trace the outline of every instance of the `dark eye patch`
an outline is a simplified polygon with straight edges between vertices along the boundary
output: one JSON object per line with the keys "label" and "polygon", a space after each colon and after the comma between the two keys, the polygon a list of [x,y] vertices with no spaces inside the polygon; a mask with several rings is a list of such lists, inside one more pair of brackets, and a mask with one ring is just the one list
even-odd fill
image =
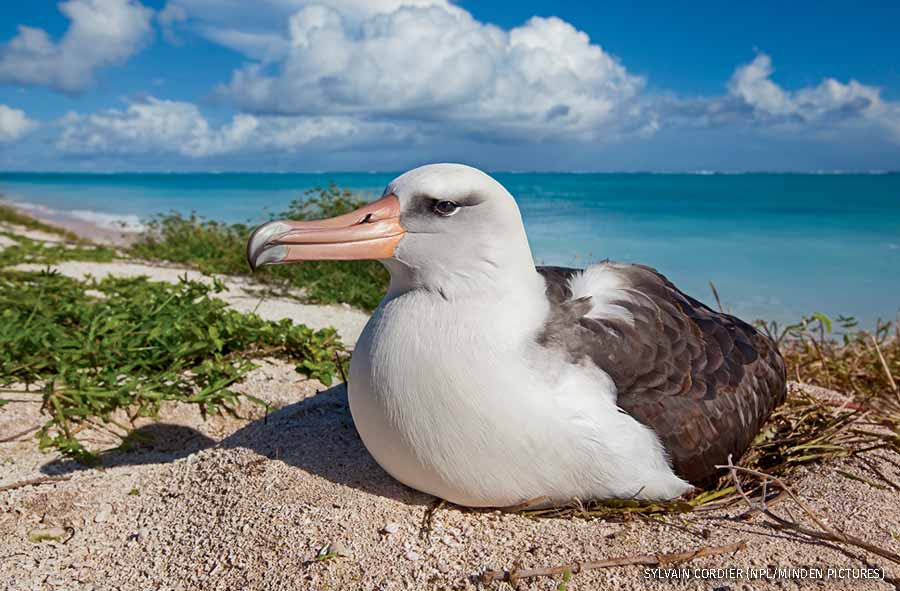
{"label": "dark eye patch", "polygon": [[435,204],[444,201],[451,201],[461,207],[469,207],[479,205],[483,200],[477,195],[468,195],[457,198],[439,198],[425,194],[418,194],[413,197],[413,201],[411,209],[423,213],[433,211]]}

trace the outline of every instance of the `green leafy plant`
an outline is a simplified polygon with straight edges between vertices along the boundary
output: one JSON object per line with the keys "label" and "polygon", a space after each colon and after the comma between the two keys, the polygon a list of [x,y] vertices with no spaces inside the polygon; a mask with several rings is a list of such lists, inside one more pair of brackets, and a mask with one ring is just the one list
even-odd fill
{"label": "green leafy plant", "polygon": [[86,243],[60,244],[51,244],[33,240],[7,232],[0,232],[0,235],[6,236],[17,242],[0,250],[0,267],[27,263],[38,264],[51,264],[70,260],[104,262],[109,262],[117,258],[117,252],[113,249],[108,247],[91,245]]}
{"label": "green leafy plant", "polygon": [[49,419],[39,432],[41,448],[51,447],[83,462],[97,461],[78,436],[87,427],[106,429],[118,435],[126,445],[133,421],[139,417],[156,415],[163,401],[171,400],[197,405],[203,413],[234,412],[241,396],[230,388],[254,367],[252,358],[274,356],[295,361],[299,372],[330,385],[339,364],[346,363],[346,353],[334,329],[316,330],[285,320],[274,322],[230,309],[214,295],[225,288],[219,280],[208,284],[184,279],[176,285],[152,282],[145,278],[78,281],[52,272],[21,272],[0,270],[0,385],[35,384]]}
{"label": "green leafy plant", "polygon": [[[147,224],[147,230],[132,247],[131,253],[138,257],[171,261],[194,266],[204,272],[238,275],[250,274],[250,270],[245,258],[245,246],[253,228],[245,224],[228,224],[199,218],[196,214],[186,216],[173,212],[158,217]],[[373,261],[310,261],[296,264],[263,268],[254,275],[255,279],[274,288],[300,288],[306,301],[313,303],[345,303],[369,311],[376,307],[385,293],[389,277],[382,265]],[[366,202],[350,191],[332,185],[307,191],[303,198],[292,201],[287,210],[273,217],[282,219],[305,220],[336,216],[353,210]]]}

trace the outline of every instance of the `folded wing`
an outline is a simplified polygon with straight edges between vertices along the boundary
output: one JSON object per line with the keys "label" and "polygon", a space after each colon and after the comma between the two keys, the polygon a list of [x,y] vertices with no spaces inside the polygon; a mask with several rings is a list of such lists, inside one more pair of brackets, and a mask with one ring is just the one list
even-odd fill
{"label": "folded wing", "polygon": [[617,387],[619,408],[654,430],[667,450],[677,475],[700,486],[716,477],[715,465],[726,463],[729,453],[738,459],[748,447],[773,409],[786,398],[784,363],[773,342],[750,325],[733,316],[716,312],[685,294],[655,270],[646,266],[605,262],[581,270],[557,267],[538,267],[546,281],[552,312],[538,340],[544,346],[564,350],[573,362],[590,361],[610,375]]}

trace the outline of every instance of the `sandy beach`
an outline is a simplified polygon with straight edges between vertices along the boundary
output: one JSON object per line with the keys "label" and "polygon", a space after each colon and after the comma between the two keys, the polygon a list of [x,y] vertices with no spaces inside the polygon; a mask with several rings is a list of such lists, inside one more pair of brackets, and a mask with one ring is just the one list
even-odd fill
{"label": "sandy beach", "polygon": [[[38,450],[32,432],[44,422],[33,394],[12,394],[0,417],[0,589],[132,590],[159,589],[557,589],[561,577],[525,579],[515,584],[482,581],[484,571],[559,566],[613,558],[674,553],[744,543],[737,553],[699,558],[682,565],[689,577],[674,579],[643,564],[585,571],[572,577],[567,589],[885,589],[896,588],[900,569],[884,557],[844,544],[820,542],[769,526],[740,502],[679,515],[610,520],[530,518],[522,515],[438,505],[436,499],[398,484],[373,461],[354,430],[343,383],[329,388],[299,375],[289,363],[265,358],[237,389],[269,402],[275,410],[266,416],[257,405],[244,405],[241,418],[214,416],[205,421],[194,407],[166,403],[158,420],[141,419],[140,428],[154,439],[132,451],[104,454],[102,467],[89,468]],[[859,460],[848,459],[797,470],[789,485],[830,526],[892,552],[900,552],[900,509],[896,489],[873,486]],[[239,311],[255,310],[268,319],[288,318],[314,327],[334,326],[351,346],[367,320],[365,313],[343,306],[313,306],[288,297],[260,300],[248,279],[226,277],[227,291],[220,296]],[[54,267],[69,277],[148,275],[157,281],[176,281],[179,274],[209,281],[195,271],[132,260],[105,263],[66,262]],[[900,482],[900,461],[876,452],[867,456],[889,480]],[[785,498],[771,508],[810,528],[816,526],[795,502]],[[844,401],[844,395],[794,383],[790,386],[818,396]],[[103,433],[90,433],[93,443],[104,444]],[[830,569],[852,569],[824,580]],[[777,568],[807,569],[778,573]]]}
{"label": "sandy beach", "polygon": [[[125,246],[132,243],[138,233],[138,228],[112,222],[102,226],[75,215],[71,212],[57,210],[39,205],[26,202],[2,200],[0,204],[13,208],[27,215],[56,227],[69,231],[94,243],[113,246]],[[50,242],[54,242],[60,240],[58,236],[42,234],[31,237]],[[18,231],[23,232],[28,236],[31,231],[19,227]]]}
{"label": "sandy beach", "polygon": [[[610,558],[683,551],[744,541],[747,548],[736,554],[698,559],[685,565],[690,569],[728,567],[884,568],[888,578],[900,574],[888,561],[860,550],[807,542],[765,526],[760,518],[737,519],[747,508],[739,505],[659,520],[638,518],[620,522],[528,518],[518,515],[443,507],[431,513],[436,499],[400,485],[378,467],[355,434],[342,384],[330,389],[298,378],[291,366],[273,361],[256,370],[241,387],[282,407],[271,415],[242,421],[217,417],[204,422],[193,409],[166,407],[159,422],[143,427],[157,439],[144,449],[105,457],[103,469],[88,469],[37,451],[34,441],[26,435],[0,445],[0,486],[48,476],[61,479],[0,492],[1,545],[4,555],[0,575],[7,590],[42,588],[75,589],[447,589],[510,588],[504,583],[483,586],[478,580],[484,570],[555,566]],[[881,490],[836,474],[839,469],[866,479],[866,472],[849,460],[799,471],[791,485],[801,498],[834,527],[897,551],[898,508],[895,490]],[[585,572],[573,577],[568,589],[770,588],[799,589],[815,588],[890,589],[895,584],[877,579],[834,581],[799,579],[669,580],[649,575],[641,565]],[[36,404],[16,403],[1,416],[0,431],[11,434],[41,424]],[[555,589],[559,578],[522,581],[518,589]],[[900,471],[891,458],[881,458],[876,466],[895,481]],[[34,533],[54,528],[62,531],[61,539],[32,543]],[[323,553],[337,553],[329,560],[316,560]]]}

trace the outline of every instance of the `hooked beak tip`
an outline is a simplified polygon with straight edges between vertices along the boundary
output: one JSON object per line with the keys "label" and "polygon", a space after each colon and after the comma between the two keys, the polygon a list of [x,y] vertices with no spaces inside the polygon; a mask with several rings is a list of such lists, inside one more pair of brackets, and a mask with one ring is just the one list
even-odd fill
{"label": "hooked beak tip", "polygon": [[[247,260],[251,270],[255,272],[262,266],[276,262],[278,262],[283,259],[287,249],[283,246],[268,245],[269,240],[274,236],[278,234],[284,233],[290,230],[290,226],[282,222],[277,221],[273,221],[261,225],[254,231],[249,240],[247,246]],[[277,252],[269,252],[277,250]]]}
{"label": "hooked beak tip", "polygon": [[253,260],[249,261],[251,267],[254,271],[260,267],[271,264],[276,264],[282,262],[287,257],[289,247],[282,245],[274,245],[266,248],[257,254]]}

